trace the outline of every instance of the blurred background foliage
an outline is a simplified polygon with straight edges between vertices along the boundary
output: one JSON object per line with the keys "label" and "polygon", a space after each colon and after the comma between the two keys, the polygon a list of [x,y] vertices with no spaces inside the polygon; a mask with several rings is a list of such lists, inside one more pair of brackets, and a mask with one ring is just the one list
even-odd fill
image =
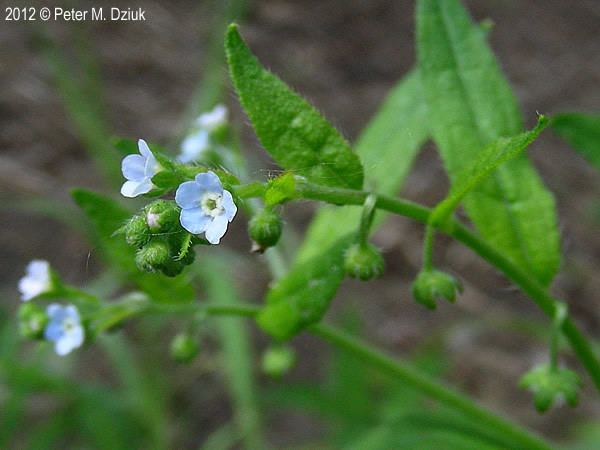
{"label": "blurred background foliage", "polygon": [[[252,178],[266,178],[268,164],[231,94],[226,78],[222,46],[223,29],[232,19],[241,22],[250,44],[267,65],[316,104],[353,141],[392,85],[414,65],[413,1],[351,1],[233,0],[213,1],[142,2],[148,21],[133,23],[4,23],[0,31],[2,52],[0,112],[0,271],[0,448],[162,449],[295,448],[301,449],[488,448],[468,424],[344,353],[303,335],[293,341],[298,363],[283,379],[270,379],[260,372],[260,356],[269,341],[244,319],[217,318],[200,323],[201,355],[190,365],[175,364],[168,356],[169,340],[188,323],[175,318],[146,317],[66,358],[57,358],[50,349],[20,342],[13,314],[17,304],[16,283],[28,259],[47,258],[68,281],[107,297],[125,292],[119,274],[107,269],[82,216],[67,195],[73,185],[99,189],[117,198],[121,155],[112,144],[110,136],[145,137],[175,151],[192,119],[221,100],[231,105]],[[541,417],[533,410],[528,394],[516,389],[518,376],[545,357],[546,323],[540,314],[489,267],[455,243],[443,241],[440,257],[465,280],[466,292],[456,306],[445,305],[433,314],[412,304],[407,287],[418,269],[420,227],[398,218],[390,219],[374,239],[385,250],[387,273],[373,285],[345,282],[328,318],[462,389],[484,404],[577,450],[600,446],[599,403],[585,393],[577,410],[558,408]],[[596,2],[476,0],[466,2],[477,21],[490,17],[496,24],[489,38],[520,98],[527,117],[567,110],[592,111],[600,105],[599,10]],[[532,155],[547,184],[556,193],[563,231],[565,262],[555,286],[590,336],[598,337],[600,241],[599,231],[598,174],[558,139],[546,134]],[[231,302],[261,298],[269,278],[268,267],[247,252],[249,246],[241,217],[227,235],[228,250],[207,249],[188,276],[201,301]],[[443,197],[447,186],[439,160],[428,144],[407,182],[402,195],[430,204]],[[286,243],[290,252],[315,208],[306,204],[286,212]],[[107,4],[87,1],[71,3],[80,10]]]}

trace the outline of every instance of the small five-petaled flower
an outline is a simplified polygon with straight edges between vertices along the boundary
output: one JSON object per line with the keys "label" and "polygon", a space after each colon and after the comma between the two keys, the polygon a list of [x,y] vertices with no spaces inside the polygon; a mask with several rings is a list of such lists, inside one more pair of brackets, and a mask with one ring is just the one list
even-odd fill
{"label": "small five-petaled flower", "polygon": [[126,197],[133,197],[150,192],[153,189],[152,178],[158,171],[160,166],[146,143],[143,139],[139,139],[138,142],[139,155],[134,154],[126,156],[122,162],[122,170],[123,176],[128,180],[122,185],[121,194]]}
{"label": "small five-petaled flower", "polygon": [[55,303],[48,306],[46,311],[49,321],[44,331],[44,337],[49,341],[54,343],[55,352],[60,356],[64,356],[82,345],[84,341],[84,331],[77,308],[73,305],[64,306]]}
{"label": "small five-petaled flower", "polygon": [[227,109],[224,105],[218,104],[212,111],[202,114],[195,120],[194,127],[194,131],[187,136],[181,143],[181,153],[176,159],[182,163],[188,163],[199,160],[203,153],[211,147],[211,133],[220,127],[226,124],[227,120]]}
{"label": "small five-petaled flower", "polygon": [[33,260],[26,266],[26,275],[19,280],[18,289],[20,291],[22,300],[27,301],[51,290],[52,288],[52,283],[50,267],[49,263],[44,260]]}
{"label": "small five-petaled flower", "polygon": [[182,209],[180,217],[180,223],[186,230],[193,234],[205,233],[206,240],[212,244],[218,244],[227,229],[228,223],[232,221],[237,211],[231,193],[224,189],[218,176],[210,170],[209,172],[198,174],[193,181],[184,182],[178,187],[175,197],[176,202]]}

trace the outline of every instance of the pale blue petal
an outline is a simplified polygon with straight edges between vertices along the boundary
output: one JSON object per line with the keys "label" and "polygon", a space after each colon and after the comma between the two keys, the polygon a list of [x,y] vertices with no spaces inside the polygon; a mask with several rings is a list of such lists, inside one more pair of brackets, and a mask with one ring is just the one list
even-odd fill
{"label": "pale blue petal", "polygon": [[83,342],[83,331],[81,327],[77,327],[65,335],[55,343],[55,352],[60,356],[64,356],[69,353],[74,349],[80,347]]}
{"label": "pale blue petal", "polygon": [[182,209],[180,217],[180,222],[184,229],[188,231],[193,234],[198,234],[202,233],[206,230],[210,223],[212,219],[211,217],[204,214],[201,208],[193,208],[191,209]]}
{"label": "pale blue petal", "polygon": [[62,310],[62,306],[60,304],[56,303],[51,303],[53,304],[48,305],[46,309],[46,313],[51,319],[55,316]]}
{"label": "pale blue petal", "polygon": [[145,179],[142,181],[128,181],[123,184],[121,190],[121,194],[126,197],[131,198],[135,197],[142,194],[146,193],[152,190],[153,185],[150,179]]}
{"label": "pale blue petal", "polygon": [[48,262],[44,260],[32,260],[28,265],[26,269],[26,273],[31,276],[32,276],[41,280],[47,280],[49,277],[49,267],[50,267]]}
{"label": "pale blue petal", "polygon": [[221,238],[225,233],[227,229],[228,223],[227,217],[224,215],[220,215],[215,217],[206,230],[205,235],[205,239],[212,244],[219,244]]}
{"label": "pale blue petal", "polygon": [[223,190],[222,205],[225,211],[225,215],[230,223],[233,219],[237,211],[237,207],[234,202],[231,194],[228,190]]}
{"label": "pale blue petal", "polygon": [[198,208],[201,198],[201,197],[205,190],[200,187],[195,181],[189,181],[183,183],[177,188],[175,196],[176,203],[183,209]]}
{"label": "pale blue petal", "polygon": [[223,188],[219,178],[216,174],[211,171],[206,172],[198,174],[195,178],[196,183],[203,189],[203,191],[213,192],[221,194],[223,190]]}
{"label": "pale blue petal", "polygon": [[61,321],[51,321],[46,327],[44,331],[44,336],[46,340],[51,341],[55,341],[59,340],[62,336],[64,332]]}
{"label": "pale blue petal", "polygon": [[78,322],[80,321],[79,314],[77,308],[73,305],[69,305],[65,307],[65,315],[66,317],[70,317],[76,321]]}
{"label": "pale blue petal", "polygon": [[156,159],[152,153],[150,153],[146,159],[144,170],[144,176],[150,178],[158,172],[159,166],[159,165]]}
{"label": "pale blue petal", "polygon": [[136,155],[132,154],[125,157],[122,161],[121,167],[123,176],[128,180],[137,181],[141,181],[144,177],[144,172],[146,161],[144,157],[140,155]]}
{"label": "pale blue petal", "polygon": [[185,138],[181,145],[182,152],[178,159],[181,163],[188,163],[197,160],[209,147],[209,136],[207,130],[202,130],[193,134],[192,134]]}
{"label": "pale blue petal", "polygon": [[151,151],[145,140],[139,138],[138,143],[138,147],[140,154],[147,158],[153,155]]}

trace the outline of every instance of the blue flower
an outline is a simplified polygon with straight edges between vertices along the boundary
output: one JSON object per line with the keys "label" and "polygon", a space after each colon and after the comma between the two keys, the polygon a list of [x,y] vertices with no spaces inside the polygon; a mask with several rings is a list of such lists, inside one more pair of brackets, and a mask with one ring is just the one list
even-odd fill
{"label": "blue flower", "polygon": [[82,345],[84,341],[84,330],[81,324],[80,317],[77,308],[73,305],[63,306],[59,304],[50,304],[46,310],[49,320],[44,331],[44,335],[45,339],[54,343],[55,351],[58,355],[63,356]]}
{"label": "blue flower", "polygon": [[21,300],[26,301],[52,290],[52,281],[49,262],[43,260],[33,260],[27,265],[25,276],[20,279],[18,284],[18,288],[21,294]]}
{"label": "blue flower", "polygon": [[210,139],[208,130],[201,129],[187,136],[183,141],[181,145],[181,153],[177,158],[178,161],[185,164],[198,160],[205,151],[210,148]]}
{"label": "blue flower", "polygon": [[122,162],[122,172],[124,177],[128,180],[122,185],[121,194],[126,197],[134,197],[149,192],[153,187],[151,179],[158,171],[160,167],[157,161],[144,140],[138,139],[138,146],[140,155],[133,154],[125,157]]}
{"label": "blue flower", "polygon": [[212,244],[218,244],[227,230],[228,222],[232,221],[237,211],[237,208],[229,191],[223,189],[221,182],[217,175],[210,171],[198,174],[193,181],[184,182],[178,187],[175,197],[176,202],[182,209],[180,217],[180,223],[186,230],[193,234],[205,233],[205,238]]}

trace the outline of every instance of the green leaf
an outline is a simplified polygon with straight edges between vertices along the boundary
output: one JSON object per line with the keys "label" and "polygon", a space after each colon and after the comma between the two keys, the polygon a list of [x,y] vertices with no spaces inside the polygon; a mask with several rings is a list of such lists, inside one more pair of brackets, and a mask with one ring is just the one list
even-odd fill
{"label": "green leaf", "polygon": [[600,115],[577,113],[564,113],[559,114],[552,118],[551,125],[555,132],[561,136],[595,167],[600,170]]}
{"label": "green leaf", "polygon": [[[334,207],[322,206],[313,220],[295,263],[289,272],[268,295],[268,304],[261,316],[271,316],[270,320],[263,317],[263,328],[270,332],[281,326],[282,336],[289,336],[306,326],[321,319],[344,277],[341,268],[343,253],[358,228],[362,208],[353,206]],[[367,185],[384,194],[393,195],[399,190],[428,132],[427,111],[422,95],[418,74],[413,72],[402,79],[390,93],[377,113],[369,123],[357,141],[357,152],[365,163]],[[371,230],[375,231],[384,218],[385,214],[377,213]],[[343,236],[337,244],[331,245],[333,228],[338,236]],[[310,284],[313,277],[321,282],[315,285]],[[287,316],[286,310],[294,311]],[[394,167],[393,172],[388,169]]]}
{"label": "green leaf", "polygon": [[[395,195],[400,189],[413,163],[415,157],[428,135],[429,126],[426,106],[421,89],[418,73],[412,71],[397,83],[359,137],[355,148],[365,166],[365,183],[368,188],[385,195]],[[358,206],[321,206],[312,221],[303,244],[298,253],[299,261],[305,261],[322,253],[331,241],[331,231],[334,226],[338,235],[354,232],[358,227],[362,208]],[[377,213],[371,230],[374,232],[386,216],[382,213]]]}
{"label": "green leaf", "polygon": [[134,260],[135,254],[134,248],[127,245],[123,237],[115,233],[131,215],[129,211],[108,197],[82,189],[73,189],[72,193],[73,199],[84,212],[93,225],[95,238],[100,250],[107,260],[113,263],[124,280],[130,280],[134,282],[152,298],[162,302],[184,302],[191,301],[195,295],[192,287],[185,276],[170,278],[160,274],[150,274],[141,272],[136,268]]}
{"label": "green leaf", "polygon": [[294,175],[289,172],[285,174],[269,181],[264,197],[265,205],[268,206],[273,206],[284,202],[294,197],[295,189],[295,182]]}
{"label": "green leaf", "polygon": [[363,170],[359,159],[336,129],[330,124],[305,100],[293,91],[278,78],[267,70],[263,68],[242,40],[236,25],[231,25],[227,30],[225,47],[232,81],[241,103],[249,117],[262,144],[276,162],[284,168],[306,177],[312,182],[333,186],[361,189],[363,181]]}
{"label": "green leaf", "polygon": [[[522,131],[522,123],[517,103],[492,54],[485,41],[485,36],[480,27],[474,24],[457,0],[419,0],[417,10],[418,56],[422,84],[429,111],[433,135],[453,185],[486,145],[504,136],[512,136]],[[551,281],[558,269],[560,261],[559,240],[554,199],[546,189],[525,155],[521,155],[497,169],[491,176],[466,196],[464,202],[467,213],[483,237],[512,260],[545,284]]]}
{"label": "green leaf", "polygon": [[350,237],[346,236],[337,240],[325,250],[323,254],[296,266],[285,277],[281,278],[269,292],[266,299],[267,304],[258,315],[257,320],[259,325],[262,329],[276,338],[282,340],[288,339],[307,326],[320,320],[325,313],[340,284],[344,277],[343,256],[345,250],[351,241]]}
{"label": "green leaf", "polygon": [[501,165],[521,154],[537,137],[548,125],[549,121],[544,116],[540,116],[537,126],[532,130],[510,138],[501,138],[489,145],[480,152],[477,157],[463,172],[452,186],[450,192],[446,198],[436,206],[430,218],[430,223],[439,224],[445,220],[456,208],[465,196],[491,175]]}

